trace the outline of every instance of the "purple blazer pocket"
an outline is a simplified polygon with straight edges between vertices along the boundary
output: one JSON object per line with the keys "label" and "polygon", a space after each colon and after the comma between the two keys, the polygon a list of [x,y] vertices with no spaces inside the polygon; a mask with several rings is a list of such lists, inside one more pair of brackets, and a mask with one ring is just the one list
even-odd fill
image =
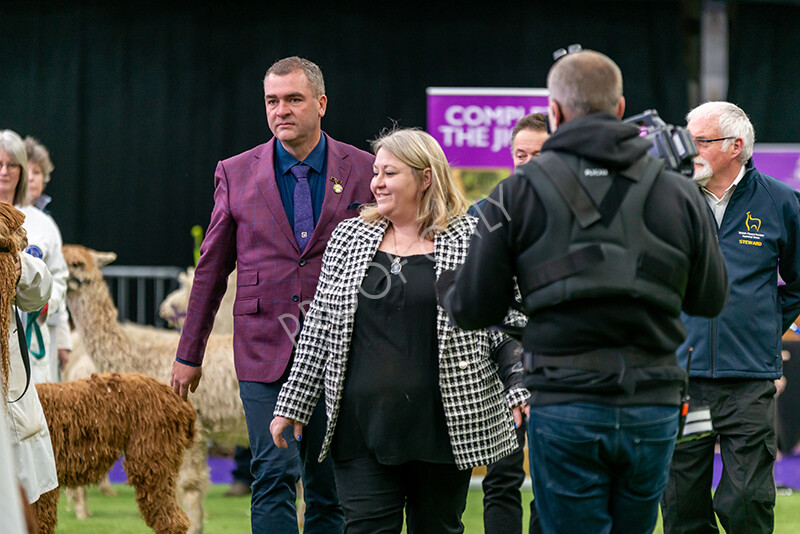
{"label": "purple blazer pocket", "polygon": [[258,271],[245,271],[237,273],[237,286],[249,286],[258,284]]}
{"label": "purple blazer pocket", "polygon": [[235,301],[233,307],[233,316],[242,315],[257,314],[259,311],[259,297],[253,298],[247,298]]}

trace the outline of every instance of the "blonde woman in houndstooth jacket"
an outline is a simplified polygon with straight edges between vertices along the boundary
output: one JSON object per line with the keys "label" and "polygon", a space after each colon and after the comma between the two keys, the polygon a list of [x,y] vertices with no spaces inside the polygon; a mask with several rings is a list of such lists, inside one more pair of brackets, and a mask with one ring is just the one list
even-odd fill
{"label": "blonde woman in houndstooth jacket", "polygon": [[[332,454],[338,494],[344,510],[348,533],[401,532],[405,510],[409,534],[464,532],[461,520],[469,484],[470,468],[492,462],[512,452],[517,445],[513,427],[521,421],[520,408],[528,392],[515,384],[515,364],[519,359],[516,343],[497,331],[463,331],[451,325],[443,309],[437,305],[434,284],[441,272],[457,268],[466,256],[477,219],[465,213],[468,205],[457,186],[441,147],[429,134],[417,129],[395,129],[372,142],[376,156],[371,189],[377,202],[363,208],[359,217],[340,222],[327,245],[316,295],[305,318],[291,371],[279,395],[270,431],[277,446],[286,447],[283,430],[293,426],[295,440],[301,440],[303,428],[324,389],[329,424],[319,459]],[[525,320],[521,316],[509,315],[508,320]]]}

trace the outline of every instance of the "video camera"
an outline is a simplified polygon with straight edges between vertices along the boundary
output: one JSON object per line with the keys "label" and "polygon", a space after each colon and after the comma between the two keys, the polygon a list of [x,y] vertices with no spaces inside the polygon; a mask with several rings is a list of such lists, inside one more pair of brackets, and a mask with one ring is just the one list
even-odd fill
{"label": "video camera", "polygon": [[694,170],[693,160],[698,154],[697,148],[691,135],[687,129],[667,124],[660,118],[656,110],[650,109],[642,113],[626,119],[622,121],[639,126],[640,130],[640,136],[650,141],[653,145],[649,153],[664,160],[668,169],[692,178]]}

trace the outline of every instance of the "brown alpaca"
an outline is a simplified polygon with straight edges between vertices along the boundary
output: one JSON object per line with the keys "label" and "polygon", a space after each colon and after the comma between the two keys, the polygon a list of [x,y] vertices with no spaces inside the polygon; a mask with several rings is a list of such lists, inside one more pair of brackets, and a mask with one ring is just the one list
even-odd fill
{"label": "brown alpaca", "polygon": [[23,508],[23,513],[27,529],[27,534],[40,534],[38,520],[35,514],[34,505],[28,503],[25,491],[21,484],[19,486],[20,498]]}
{"label": "brown alpaca", "polygon": [[[142,518],[155,532],[166,534],[185,534],[189,527],[189,520],[178,504],[176,494],[178,474],[185,451],[194,443],[196,414],[192,405],[173,393],[170,387],[148,376],[136,373],[122,374],[112,373],[69,382],[37,384],[36,389],[49,426],[60,486],[73,487],[99,483],[118,459],[124,455],[123,465],[130,485],[135,485],[137,501]],[[41,496],[34,506],[41,533],[46,534],[55,533],[59,488]]]}
{"label": "brown alpaca", "polygon": [[26,232],[22,226],[26,216],[7,202],[0,202],[0,341],[0,373],[2,373],[3,394],[4,400],[8,391],[9,374],[9,360],[10,356],[8,342],[11,317],[11,307],[14,303],[16,292],[17,274],[16,270],[17,254],[27,246]]}
{"label": "brown alpaca", "polygon": [[[122,326],[100,269],[114,260],[116,254],[99,252],[77,245],[66,245],[61,249],[69,270],[67,304],[84,348],[102,372],[138,372],[152,376],[163,382],[169,382],[180,334],[172,330],[140,326]],[[219,443],[232,443],[247,444],[247,432],[233,359],[232,335],[211,335],[208,342],[203,367],[204,376],[201,391],[190,397],[197,410],[201,439],[189,450],[179,483],[183,505],[190,519],[190,533],[195,534],[203,531],[203,500],[208,484],[207,449],[204,438],[210,438]]]}

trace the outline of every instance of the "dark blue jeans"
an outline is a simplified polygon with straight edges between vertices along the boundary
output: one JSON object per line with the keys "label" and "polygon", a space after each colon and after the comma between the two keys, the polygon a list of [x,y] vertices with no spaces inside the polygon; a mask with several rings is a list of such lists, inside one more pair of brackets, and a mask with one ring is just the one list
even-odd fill
{"label": "dark blue jeans", "polygon": [[290,534],[298,532],[295,502],[297,480],[302,478],[306,507],[303,534],[339,534],[343,531],[344,517],[338,501],[330,457],[320,464],[317,460],[325,431],[326,422],[324,395],[320,400],[310,421],[303,431],[303,440],[299,443],[295,440],[290,426],[284,433],[289,449],[281,449],[274,445],[269,429],[278,394],[283,382],[265,383],[239,381],[240,395],[244,407],[252,456],[251,471],[255,480],[252,486],[251,511],[251,525],[253,534]]}
{"label": "dark blue jeans", "polygon": [[678,407],[657,405],[616,407],[590,403],[572,403],[560,405],[531,406],[529,424],[529,452],[535,499],[543,532],[559,533],[589,532],[596,533],[650,533],[656,525],[659,501],[664,490],[678,429]]}

